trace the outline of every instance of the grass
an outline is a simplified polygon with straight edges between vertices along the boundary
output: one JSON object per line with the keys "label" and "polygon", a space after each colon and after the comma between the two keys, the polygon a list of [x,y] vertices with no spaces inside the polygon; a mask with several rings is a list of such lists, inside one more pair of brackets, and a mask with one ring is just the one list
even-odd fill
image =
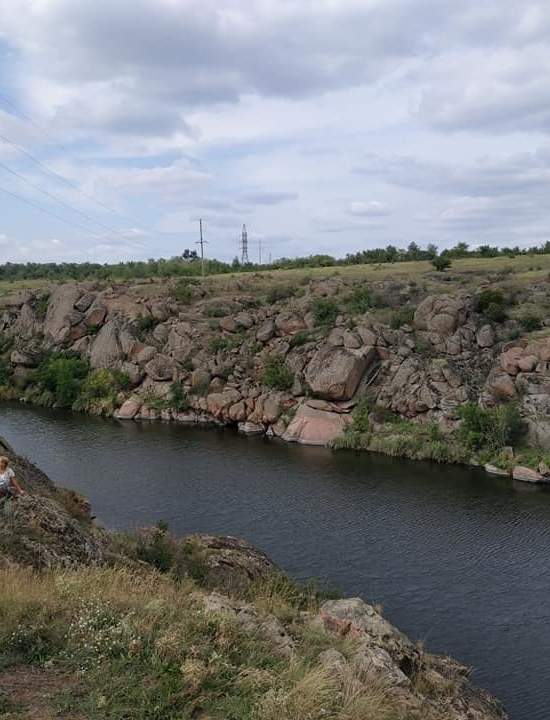
{"label": "grass", "polygon": [[[13,568],[4,571],[0,592],[0,668],[17,666],[52,667],[79,678],[78,687],[67,686],[56,698],[58,709],[81,714],[93,720],[191,720],[198,713],[213,720],[375,720],[393,720],[396,716],[397,704],[381,685],[362,686],[350,674],[341,679],[328,672],[319,664],[319,652],[336,643],[345,653],[351,651],[351,641],[340,641],[305,625],[295,631],[296,653],[292,659],[280,655],[261,632],[244,630],[234,617],[203,611],[200,588],[188,579],[180,581],[154,571],[105,568],[92,568],[39,574],[29,569]],[[301,606],[317,610],[316,600],[279,580],[269,586],[259,585],[249,592],[258,614],[275,609],[282,615],[298,619]]]}
{"label": "grass", "polygon": [[[257,290],[259,295],[265,296],[275,287],[295,288],[303,283],[338,276],[344,280],[365,282],[389,280],[402,281],[412,280],[425,281],[429,289],[440,287],[449,290],[464,286],[458,281],[466,276],[466,286],[473,289],[478,285],[480,276],[490,274],[498,277],[503,282],[512,280],[519,286],[527,286],[533,282],[544,280],[550,271],[550,255],[532,256],[453,259],[452,267],[444,273],[437,273],[428,261],[355,265],[336,267],[301,268],[285,270],[268,270],[251,273],[234,273],[230,275],[214,275],[203,278],[192,278],[214,292],[232,292],[238,282],[248,290]],[[52,286],[52,282],[45,280],[28,280],[24,281],[0,281],[0,305],[2,297],[21,289],[38,289]],[[162,279],[162,284],[153,283],[140,286],[140,295],[147,297],[166,293],[166,279]],[[441,278],[442,274],[446,276],[445,283]],[[111,280],[117,282],[116,277]]]}

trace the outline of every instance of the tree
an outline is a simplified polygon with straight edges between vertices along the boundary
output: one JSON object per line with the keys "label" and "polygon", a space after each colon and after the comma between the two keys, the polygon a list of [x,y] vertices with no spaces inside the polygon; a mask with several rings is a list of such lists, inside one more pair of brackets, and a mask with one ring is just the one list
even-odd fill
{"label": "tree", "polygon": [[427,246],[427,248],[426,253],[428,257],[428,259],[433,260],[438,254],[438,249],[436,245],[432,243]]}
{"label": "tree", "polygon": [[421,259],[422,253],[421,249],[416,242],[412,241],[408,246],[407,251],[408,256],[410,260],[417,260]]}
{"label": "tree", "polygon": [[448,256],[440,255],[434,258],[433,258],[431,262],[434,268],[438,271],[443,272],[451,266],[451,260]]}

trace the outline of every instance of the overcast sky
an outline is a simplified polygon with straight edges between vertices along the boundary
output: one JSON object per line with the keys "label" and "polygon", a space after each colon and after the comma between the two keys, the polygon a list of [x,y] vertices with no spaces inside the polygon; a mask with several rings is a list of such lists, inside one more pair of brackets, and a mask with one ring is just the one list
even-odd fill
{"label": "overcast sky", "polygon": [[[264,258],[323,252],[338,255],[387,244],[436,243],[441,249],[462,240],[470,244],[531,245],[550,240],[550,0],[136,0],[0,0],[0,260],[116,260],[176,255],[197,240],[199,216],[205,218],[209,255],[232,260],[243,221],[248,225],[252,259],[258,259],[258,240],[264,244]],[[44,172],[45,166],[81,188],[81,193]],[[45,165],[40,168],[5,139],[22,146]],[[39,206],[75,225],[68,225],[34,207]],[[40,188],[66,203],[62,206],[36,188]],[[31,208],[6,190],[35,204]],[[19,172],[33,187],[5,169]],[[90,197],[121,214],[110,213]]]}

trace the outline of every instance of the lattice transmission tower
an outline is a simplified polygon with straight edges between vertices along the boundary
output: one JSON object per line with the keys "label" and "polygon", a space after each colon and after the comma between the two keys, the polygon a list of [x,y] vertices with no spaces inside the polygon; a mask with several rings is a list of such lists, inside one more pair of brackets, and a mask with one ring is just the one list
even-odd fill
{"label": "lattice transmission tower", "polygon": [[241,264],[246,265],[244,264],[249,264],[248,249],[248,237],[245,223],[243,224],[241,238]]}

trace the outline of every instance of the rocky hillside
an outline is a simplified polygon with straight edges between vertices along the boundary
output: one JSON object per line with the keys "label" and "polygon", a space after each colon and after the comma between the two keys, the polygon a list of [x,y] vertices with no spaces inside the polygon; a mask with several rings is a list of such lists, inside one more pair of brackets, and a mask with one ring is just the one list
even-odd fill
{"label": "rocky hillside", "polygon": [[187,280],[114,284],[64,284],[38,290],[19,291],[3,297],[0,319],[0,380],[2,396],[111,415],[124,420],[155,420],[236,425],[243,433],[263,433],[293,442],[361,448],[416,458],[483,464],[492,472],[511,473],[517,478],[541,483],[550,478],[546,453],[550,446],[550,335],[545,327],[550,316],[549,283],[544,279],[525,287],[506,271],[497,275],[431,273],[417,280],[364,282],[335,274],[328,278],[275,282],[272,276],[255,275],[229,282]]}
{"label": "rocky hillside", "polygon": [[198,535],[176,540],[162,527],[142,531],[134,536],[113,536],[93,526],[86,503],[73,494],[72,502],[33,466],[5,448],[30,495],[0,507],[0,715],[6,720],[117,718],[178,720],[196,718],[212,720],[503,720],[507,717],[497,701],[469,684],[467,669],[455,661],[427,653],[384,619],[379,610],[360,599],[326,599],[312,588],[299,588],[286,578],[265,555],[241,540]]}

